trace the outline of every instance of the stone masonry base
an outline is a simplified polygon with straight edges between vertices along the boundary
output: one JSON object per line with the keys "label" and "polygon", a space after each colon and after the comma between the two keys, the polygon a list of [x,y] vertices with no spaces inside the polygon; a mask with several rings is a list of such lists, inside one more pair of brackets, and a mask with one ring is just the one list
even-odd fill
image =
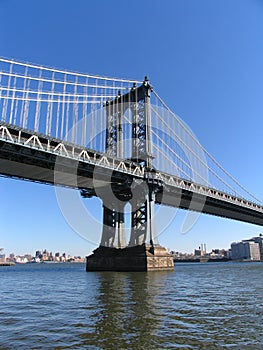
{"label": "stone masonry base", "polygon": [[158,245],[154,246],[144,244],[139,246],[123,248],[124,249],[111,248],[100,246],[91,255],[86,258],[86,271],[141,271],[174,270],[174,263],[172,255],[168,253],[166,249]]}

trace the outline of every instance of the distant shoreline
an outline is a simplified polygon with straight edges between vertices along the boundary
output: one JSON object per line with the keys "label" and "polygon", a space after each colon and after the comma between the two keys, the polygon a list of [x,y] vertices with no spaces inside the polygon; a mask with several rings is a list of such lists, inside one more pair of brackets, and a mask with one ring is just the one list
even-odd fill
{"label": "distant shoreline", "polygon": [[174,263],[199,263],[222,262],[245,262],[243,263],[250,262],[263,262],[260,260],[234,260],[226,258],[219,259],[203,258],[205,259],[200,258],[202,259],[196,258],[198,259],[174,259]]}
{"label": "distant shoreline", "polygon": [[202,258],[200,259],[201,258],[198,258],[194,259],[174,259],[174,263],[182,263],[186,262],[193,263],[198,263],[202,262],[200,263],[213,262],[225,262],[232,261],[232,260],[227,258],[217,259]]}
{"label": "distant shoreline", "polygon": [[16,263],[10,262],[0,262],[0,266],[14,266],[15,264]]}
{"label": "distant shoreline", "polygon": [[3,266],[16,266],[33,265],[37,265],[48,264],[46,265],[55,264],[71,264],[69,263],[76,264],[85,264],[85,262],[79,262],[81,261],[73,262],[75,261],[69,262],[54,262],[56,261],[44,262],[45,261],[37,263],[33,262],[20,263],[10,262],[0,262],[0,267]]}

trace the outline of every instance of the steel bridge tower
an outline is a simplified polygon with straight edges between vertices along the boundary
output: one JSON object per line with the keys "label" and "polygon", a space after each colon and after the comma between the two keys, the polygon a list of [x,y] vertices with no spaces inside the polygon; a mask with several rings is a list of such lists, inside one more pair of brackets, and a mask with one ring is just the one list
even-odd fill
{"label": "steel bridge tower", "polygon": [[[115,99],[106,102],[105,106],[106,112],[106,142],[105,147],[107,155],[115,158],[124,159],[125,152],[124,128],[124,115],[129,110],[131,121],[131,137],[129,141],[131,148],[131,154],[129,159],[139,166],[145,169],[144,183],[139,194],[134,197],[131,187],[133,179],[127,178],[113,189],[116,199],[109,202],[107,198],[101,198],[103,202],[103,227],[100,247],[94,251],[94,254],[87,258],[87,271],[94,270],[148,270],[173,269],[173,259],[158,243],[154,219],[155,201],[155,193],[163,185],[154,178],[155,171],[153,165],[151,122],[151,109],[150,100],[152,88],[146,76],[143,84],[138,87],[134,84],[133,88],[127,93],[123,95],[119,94]],[[130,238],[127,245],[125,235],[125,222],[124,207],[129,200],[131,207],[131,221]]]}

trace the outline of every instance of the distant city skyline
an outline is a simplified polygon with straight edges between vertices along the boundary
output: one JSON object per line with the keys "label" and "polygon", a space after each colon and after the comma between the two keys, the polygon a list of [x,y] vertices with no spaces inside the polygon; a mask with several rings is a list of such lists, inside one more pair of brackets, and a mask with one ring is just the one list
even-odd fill
{"label": "distant city skyline", "polygon": [[[114,0],[110,2],[102,0],[94,2],[80,1],[73,6],[70,1],[45,1],[45,6],[31,0],[25,2],[1,1],[0,50],[2,56],[70,70],[143,80],[145,75],[149,75],[151,83],[170,108],[188,124],[205,148],[241,183],[258,197],[263,199],[261,148],[263,121],[262,83],[263,79],[263,23],[262,19],[263,5],[258,1],[221,0],[179,1],[167,0],[164,4],[158,1],[125,3]],[[35,247],[47,247],[51,250],[67,251],[73,255],[87,256],[96,246],[78,235],[68,224],[60,211],[53,187],[17,180],[0,177],[0,192],[2,200],[0,206],[1,220],[0,243],[7,253],[22,251],[34,252]],[[239,241],[246,237],[256,236],[262,231],[261,227],[202,214],[192,229],[184,235],[181,228],[186,216],[186,211],[178,210],[173,221],[159,237],[160,244],[170,249],[189,252],[205,241],[208,250],[226,247],[230,242]],[[100,223],[102,218],[101,203],[97,198],[83,200],[85,206]],[[100,228],[90,227],[87,222],[87,230],[96,230],[100,242]]]}
{"label": "distant city skyline", "polygon": [[[11,250],[7,252],[6,253],[5,248],[0,246],[0,253],[4,254],[7,256],[11,254],[15,254],[13,255],[18,256],[30,255],[34,256],[39,252],[47,252],[50,254],[54,255],[58,253],[62,255],[65,254],[68,256],[79,256],[84,257],[89,254],[82,255],[80,254],[70,254],[69,252],[59,249],[55,251],[50,249],[45,248],[41,249],[38,248],[33,251],[26,251],[20,252],[22,251],[16,252]],[[226,247],[213,247],[208,249],[206,243],[204,242],[199,243],[197,246],[193,246],[192,250],[188,251],[180,251],[181,253],[192,254],[197,250],[208,252],[211,252],[216,249],[217,250],[227,250],[231,249],[231,245],[237,243],[241,241],[250,241],[252,237],[243,237],[239,241],[229,242],[229,245]],[[171,248],[165,247],[170,251],[178,251],[178,249]],[[253,237],[262,237],[262,233],[258,235],[254,235]]]}

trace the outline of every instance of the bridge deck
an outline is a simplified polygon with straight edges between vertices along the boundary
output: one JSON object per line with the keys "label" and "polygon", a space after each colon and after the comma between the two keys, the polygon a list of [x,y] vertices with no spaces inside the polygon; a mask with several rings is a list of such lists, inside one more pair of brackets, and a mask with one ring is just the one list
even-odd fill
{"label": "bridge deck", "polygon": [[200,185],[160,172],[147,173],[145,169],[132,162],[119,159],[114,159],[106,155],[58,140],[1,122],[0,127],[0,174],[6,176],[29,180],[47,184],[58,185],[94,191],[93,178],[94,169],[96,166],[96,175],[100,181],[99,186],[109,186],[109,180],[115,184],[123,182],[125,178],[136,179],[157,179],[163,184],[159,189],[156,196],[156,203],[204,213],[237,220],[259,225],[263,225],[263,207],[259,205],[220,191]]}

